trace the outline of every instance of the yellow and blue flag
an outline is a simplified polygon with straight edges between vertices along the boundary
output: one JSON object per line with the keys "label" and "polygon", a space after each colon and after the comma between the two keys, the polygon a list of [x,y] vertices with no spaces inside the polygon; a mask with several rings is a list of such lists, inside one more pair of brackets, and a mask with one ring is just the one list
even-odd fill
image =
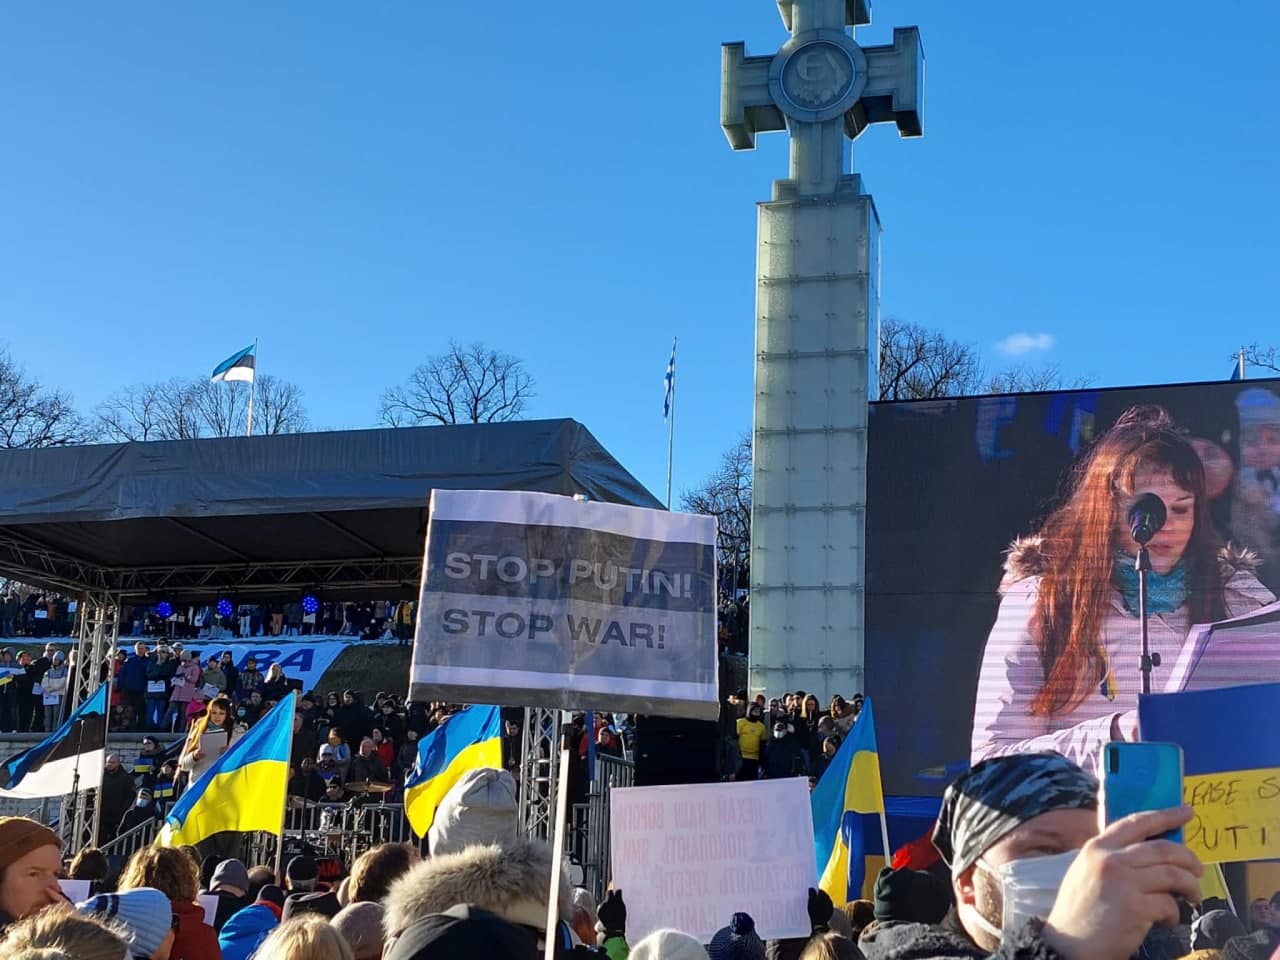
{"label": "yellow and blue flag", "polygon": [[406,774],[404,808],[413,831],[420,836],[425,836],[432,824],[438,806],[446,794],[468,771],[476,769],[502,769],[501,720],[499,708],[491,706],[471,706],[448,718],[442,725],[419,741],[418,754],[414,769]]}
{"label": "yellow and blue flag", "polygon": [[815,835],[815,849],[820,886],[838,907],[861,897],[865,876],[866,845],[863,838],[867,817],[884,818],[885,806],[871,701],[868,697],[842,746],[811,793],[811,804]]}
{"label": "yellow and blue flag", "polygon": [[280,833],[288,783],[295,695],[283,700],[229,747],[199,779],[190,785],[170,811],[157,839],[161,846],[193,845],[222,831]]}

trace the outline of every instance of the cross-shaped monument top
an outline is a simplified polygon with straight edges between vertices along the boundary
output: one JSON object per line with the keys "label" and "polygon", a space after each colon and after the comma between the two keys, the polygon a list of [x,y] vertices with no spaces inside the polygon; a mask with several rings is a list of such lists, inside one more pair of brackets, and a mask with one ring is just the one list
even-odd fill
{"label": "cross-shaped monument top", "polygon": [[870,123],[895,122],[902,137],[917,137],[923,134],[923,52],[917,27],[895,28],[892,45],[860,47],[845,29],[870,23],[870,0],[776,0],[784,25],[792,35],[775,56],[747,57],[742,42],[722,46],[721,124],[733,149],[754,149],[756,133],[787,129],[790,133],[790,176],[800,194],[815,195],[834,192],[838,179],[849,172],[847,141],[857,137]]}

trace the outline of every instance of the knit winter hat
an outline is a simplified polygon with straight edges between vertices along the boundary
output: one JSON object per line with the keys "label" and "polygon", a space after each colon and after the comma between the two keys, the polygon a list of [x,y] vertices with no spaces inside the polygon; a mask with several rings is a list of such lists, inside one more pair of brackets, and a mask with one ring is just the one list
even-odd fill
{"label": "knit winter hat", "polygon": [[215,869],[210,882],[210,891],[220,886],[228,886],[237,888],[243,891],[248,891],[250,884],[247,869],[239,859],[228,859],[220,862]]}
{"label": "knit winter hat", "polygon": [[76,905],[77,910],[84,914],[96,914],[120,924],[129,935],[129,944],[131,954],[150,957],[161,947],[172,927],[172,908],[168,897],[159,889],[141,887],[120,893],[99,895]]}
{"label": "knit winter hat", "polygon": [[697,940],[687,934],[673,930],[659,930],[647,936],[631,949],[628,960],[708,960],[708,953]]}
{"label": "knit winter hat", "polygon": [[351,947],[356,960],[378,960],[382,955],[384,943],[382,924],[384,910],[380,903],[360,902],[347,905],[332,918],[331,922]]}
{"label": "knit winter hat", "polygon": [[24,817],[0,817],[0,873],[9,866],[29,853],[43,846],[54,846],[61,850],[62,844],[60,836],[53,830],[37,821]]}
{"label": "knit winter hat", "polygon": [[764,943],[755,931],[754,921],[747,913],[734,913],[729,925],[715,933],[707,950],[711,960],[765,960],[766,954]]}

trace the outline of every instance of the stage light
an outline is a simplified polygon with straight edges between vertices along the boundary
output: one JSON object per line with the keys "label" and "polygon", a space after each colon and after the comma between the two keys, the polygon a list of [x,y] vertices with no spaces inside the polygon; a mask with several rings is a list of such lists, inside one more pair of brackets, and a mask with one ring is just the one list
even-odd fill
{"label": "stage light", "polygon": [[163,619],[169,619],[173,614],[173,608],[170,602],[162,600],[156,604],[156,613]]}
{"label": "stage light", "polygon": [[314,594],[308,593],[301,598],[301,607],[304,614],[309,615],[314,615],[319,611],[320,603],[317,597]]}
{"label": "stage light", "polygon": [[228,618],[232,616],[235,610],[234,606],[230,599],[224,597],[217,599],[216,610],[219,617]]}

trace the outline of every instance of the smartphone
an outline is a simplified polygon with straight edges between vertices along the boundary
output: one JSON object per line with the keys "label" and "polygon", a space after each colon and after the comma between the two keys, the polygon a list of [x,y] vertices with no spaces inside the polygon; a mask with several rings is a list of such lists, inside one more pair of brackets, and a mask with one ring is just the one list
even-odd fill
{"label": "smartphone", "polygon": [[[1109,824],[1135,813],[1180,807],[1183,803],[1183,753],[1179,744],[1152,742],[1112,742],[1104,745],[1102,761],[1103,779],[1102,787],[1105,823]],[[1161,837],[1183,844],[1183,830],[1179,828],[1165,834]]]}

